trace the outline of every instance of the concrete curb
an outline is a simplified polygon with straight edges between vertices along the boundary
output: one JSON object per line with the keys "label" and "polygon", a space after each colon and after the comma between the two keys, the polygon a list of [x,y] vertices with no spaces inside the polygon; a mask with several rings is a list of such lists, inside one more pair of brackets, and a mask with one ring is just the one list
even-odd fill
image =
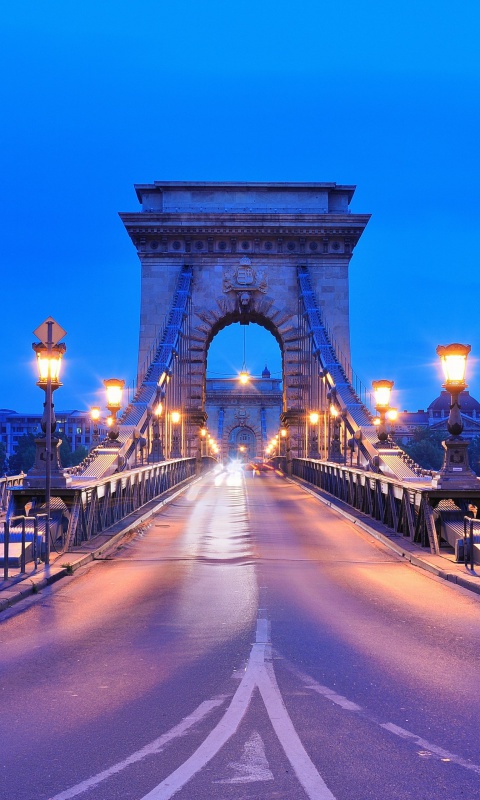
{"label": "concrete curb", "polygon": [[[475,578],[442,568],[393,541],[387,536],[374,528],[358,516],[348,511],[340,505],[341,501],[337,502],[335,498],[331,498],[324,493],[309,486],[306,482],[299,478],[294,478],[284,475],[286,480],[298,486],[325,505],[336,511],[355,525],[396,553],[396,554],[416,567],[424,570],[442,579],[480,595],[480,576]],[[458,571],[462,568],[459,563]]]}
{"label": "concrete curb", "polygon": [[[65,577],[70,576],[90,562],[105,554],[120,544],[125,535],[142,524],[152,516],[161,508],[170,502],[204,477],[204,474],[187,479],[169,494],[158,500],[153,500],[137,511],[132,513],[108,529],[108,533],[101,533],[90,542],[94,547],[87,552],[79,551],[63,554],[64,560],[62,565],[58,566],[54,564],[43,568],[37,573],[26,577],[11,587],[1,590],[0,597],[0,613],[16,604],[30,595],[37,594],[45,587],[52,584]],[[94,539],[103,541],[95,546]]]}

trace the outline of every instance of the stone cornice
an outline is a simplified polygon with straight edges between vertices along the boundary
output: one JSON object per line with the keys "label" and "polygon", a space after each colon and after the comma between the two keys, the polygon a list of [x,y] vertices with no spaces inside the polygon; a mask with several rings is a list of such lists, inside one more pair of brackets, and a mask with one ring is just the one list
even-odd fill
{"label": "stone cornice", "polygon": [[213,404],[216,406],[224,402],[230,404],[239,404],[259,406],[266,405],[277,405],[282,403],[283,392],[275,392],[271,394],[254,393],[242,395],[231,392],[210,390],[206,392],[206,405]]}
{"label": "stone cornice", "polygon": [[133,229],[137,232],[144,231],[169,234],[177,232],[196,234],[203,232],[207,234],[215,233],[227,235],[236,235],[240,229],[261,235],[269,234],[273,235],[284,234],[295,231],[297,235],[306,234],[317,235],[324,230],[329,232],[333,229],[350,230],[354,232],[363,231],[372,215],[366,214],[285,214],[281,213],[261,214],[231,214],[227,213],[217,214],[182,214],[138,212],[121,212],[119,215],[128,231]]}

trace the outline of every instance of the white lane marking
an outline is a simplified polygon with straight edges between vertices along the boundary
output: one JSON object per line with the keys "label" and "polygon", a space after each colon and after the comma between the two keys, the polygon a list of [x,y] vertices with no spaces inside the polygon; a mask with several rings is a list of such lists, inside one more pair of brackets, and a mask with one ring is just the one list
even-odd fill
{"label": "white lane marking", "polygon": [[233,777],[226,779],[214,781],[217,784],[235,784],[274,780],[274,776],[269,767],[268,761],[266,757],[264,743],[259,733],[255,730],[244,745],[242,757],[239,762],[230,762],[228,765],[235,773]]}
{"label": "white lane marking", "polygon": [[310,684],[305,684],[306,688],[311,689],[324,696],[345,710],[356,712],[362,710],[360,706],[325,686],[312,681]]}
{"label": "white lane marking", "polygon": [[257,619],[256,636],[256,643],[269,643],[269,627],[267,619]]}
{"label": "white lane marking", "polygon": [[326,687],[319,684],[308,675],[302,672],[284,658],[285,667],[303,682],[305,687],[315,691],[346,710],[360,712],[362,716],[387,731],[406,740],[410,741],[424,750],[441,759],[455,764],[474,772],[480,775],[480,766],[442,748],[393,723],[380,723],[360,706]]}
{"label": "white lane marking", "polygon": [[420,737],[415,734],[392,723],[379,724],[384,729],[404,739],[412,739],[415,744],[430,752],[438,757],[452,762],[476,773],[480,775],[480,766],[466,760],[461,757],[446,750]]}
{"label": "white lane marking", "polygon": [[327,787],[305,750],[301,742],[285,707],[271,664],[267,664],[265,660],[267,647],[271,651],[268,639],[268,620],[261,618],[257,620],[256,641],[252,647],[245,674],[229,706],[221,720],[188,760],[140,800],[169,800],[198,772],[215,756],[236,731],[250,704],[254,689],[258,687],[277,737],[301,784],[310,800],[335,800],[334,796]]}
{"label": "white lane marking", "polygon": [[288,661],[284,660],[285,665],[305,686],[307,688],[317,692],[345,710],[356,712],[361,711],[362,707],[345,697],[339,694],[330,688],[320,684],[308,675],[298,669]]}
{"label": "white lane marking", "polygon": [[127,767],[142,760],[148,756],[160,753],[171,741],[182,736],[191,728],[203,719],[215,709],[224,703],[229,695],[220,695],[202,703],[195,710],[177,725],[147,745],[121,761],[74,786],[50,798],[49,800],[69,800],[96,786],[103,781],[120,772]]}
{"label": "white lane marking", "polygon": [[245,674],[226,712],[218,724],[197,749],[179,768],[172,773],[150,792],[141,799],[144,800],[167,800],[177,792],[198,772],[211,760],[236,731],[249,705],[251,697],[256,685],[256,671],[258,671],[258,664],[263,662],[263,654],[259,661],[259,654],[254,650],[259,646],[254,644]]}
{"label": "white lane marking", "polygon": [[308,797],[312,800],[336,800],[328,788],[304,748],[285,707],[271,664],[265,664],[258,677],[258,685],[273,727],[283,749]]}

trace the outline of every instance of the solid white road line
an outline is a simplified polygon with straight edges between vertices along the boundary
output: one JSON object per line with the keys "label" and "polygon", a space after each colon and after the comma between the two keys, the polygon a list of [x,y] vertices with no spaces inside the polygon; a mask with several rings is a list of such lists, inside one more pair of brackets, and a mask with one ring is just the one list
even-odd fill
{"label": "solid white road line", "polygon": [[224,703],[229,695],[220,695],[202,703],[195,710],[177,725],[161,736],[122,761],[68,789],[50,798],[49,800],[69,800],[96,786],[103,781],[120,772],[127,767],[142,760],[148,756],[160,753],[167,744],[186,733],[192,727],[203,719],[215,709]]}
{"label": "solid white road line", "polygon": [[273,727],[285,753],[306,793],[309,800],[335,800],[334,796],[327,787],[305,750],[301,742],[285,707],[271,664],[267,665],[265,661],[266,649],[270,649],[268,642],[268,621],[262,618],[257,620],[256,641],[252,648],[245,674],[226,712],[216,727],[188,760],[141,799],[144,800],[169,800],[176,793],[215,756],[236,731],[249,706],[254,689],[258,687]]}
{"label": "solid white road line", "polygon": [[212,759],[236,731],[248,708],[252,694],[256,685],[256,673],[258,669],[258,661],[251,656],[244,676],[232,699],[230,705],[221,720],[190,758],[149,793],[142,798],[142,800],[167,800],[177,792],[198,772]]}
{"label": "solid white road line", "polygon": [[264,664],[258,675],[258,686],[273,727],[280,743],[297,776],[307,795],[310,800],[335,800],[334,796],[329,790],[304,748],[285,707],[275,676],[271,663]]}

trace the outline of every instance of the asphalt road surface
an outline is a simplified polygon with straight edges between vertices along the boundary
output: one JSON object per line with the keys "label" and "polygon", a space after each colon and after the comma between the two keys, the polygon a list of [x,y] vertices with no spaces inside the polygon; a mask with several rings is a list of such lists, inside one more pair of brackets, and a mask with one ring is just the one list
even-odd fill
{"label": "asphalt road surface", "polygon": [[227,471],[206,476],[163,509],[139,533],[106,560],[98,561],[0,617],[0,729],[1,797],[10,800],[245,800],[451,800],[480,798],[479,600],[473,595],[414,568],[295,485],[274,474],[256,475]]}

